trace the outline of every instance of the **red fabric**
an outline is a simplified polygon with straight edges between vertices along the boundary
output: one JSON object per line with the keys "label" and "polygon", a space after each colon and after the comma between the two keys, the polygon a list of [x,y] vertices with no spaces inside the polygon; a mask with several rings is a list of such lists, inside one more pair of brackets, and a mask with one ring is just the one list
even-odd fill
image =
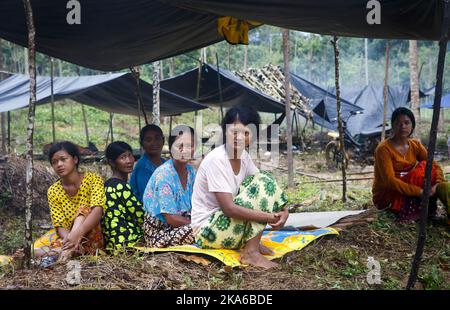
{"label": "red fabric", "polygon": [[[422,188],[424,187],[425,171],[426,165],[426,161],[421,161],[414,167],[406,166],[403,171],[411,170],[410,172],[400,178],[403,182],[421,187]],[[395,191],[390,192],[385,194],[383,200],[389,203],[390,202],[392,203],[391,210],[395,212],[399,212],[402,207],[404,203],[404,195]],[[431,186],[434,186],[436,183],[436,165],[434,162],[432,166],[431,179]]]}

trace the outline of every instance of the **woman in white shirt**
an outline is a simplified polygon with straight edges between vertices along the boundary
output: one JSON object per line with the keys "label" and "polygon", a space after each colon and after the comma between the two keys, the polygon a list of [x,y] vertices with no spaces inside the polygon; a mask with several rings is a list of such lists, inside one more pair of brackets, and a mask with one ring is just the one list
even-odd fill
{"label": "woman in white shirt", "polygon": [[246,149],[257,136],[260,118],[257,112],[250,107],[242,106],[236,106],[227,111],[222,123],[224,144],[216,148],[208,154],[202,162],[198,170],[193,190],[192,203],[191,223],[197,244],[203,248],[214,248],[241,249],[241,263],[266,268],[271,268],[278,265],[263,256],[272,252],[260,244],[262,233],[268,222],[274,229],[282,228],[289,214],[287,208],[281,209],[288,203],[284,193],[279,187],[272,176],[266,172],[260,172],[253,162]]}

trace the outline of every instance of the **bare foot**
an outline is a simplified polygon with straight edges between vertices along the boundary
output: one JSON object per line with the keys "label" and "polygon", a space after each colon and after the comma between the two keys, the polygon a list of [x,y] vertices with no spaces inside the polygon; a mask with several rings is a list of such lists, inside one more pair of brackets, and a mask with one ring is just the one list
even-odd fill
{"label": "bare foot", "polygon": [[259,244],[259,252],[263,255],[272,255],[275,253],[272,250],[265,246],[261,244]]}
{"label": "bare foot", "polygon": [[263,256],[261,253],[257,252],[249,252],[243,251],[240,258],[240,262],[244,264],[253,265],[251,266],[259,267],[264,269],[268,269],[275,268],[279,266],[279,264],[272,262]]}

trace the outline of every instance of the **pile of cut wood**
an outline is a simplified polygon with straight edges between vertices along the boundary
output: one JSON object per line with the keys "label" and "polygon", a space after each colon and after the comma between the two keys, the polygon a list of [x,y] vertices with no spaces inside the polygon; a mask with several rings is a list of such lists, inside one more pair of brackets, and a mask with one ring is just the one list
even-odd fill
{"label": "pile of cut wood", "polygon": [[[285,77],[283,71],[279,66],[276,66],[269,64],[259,69],[250,69],[247,71],[236,71],[235,74],[245,82],[256,89],[282,103],[285,103],[285,89],[284,85]],[[304,96],[291,84],[290,91],[290,98],[291,105],[296,107],[302,115],[310,115],[309,103],[309,99]]]}

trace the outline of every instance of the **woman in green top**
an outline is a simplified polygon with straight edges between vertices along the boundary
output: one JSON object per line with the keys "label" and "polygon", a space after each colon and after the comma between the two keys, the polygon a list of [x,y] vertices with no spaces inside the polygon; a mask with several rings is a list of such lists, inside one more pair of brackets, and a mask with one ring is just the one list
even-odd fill
{"label": "woman in green top", "polygon": [[142,238],[143,234],[142,228],[144,212],[140,203],[133,193],[131,187],[128,183],[128,175],[133,171],[134,159],[131,147],[125,142],[116,141],[108,145],[104,153],[113,172],[112,177],[105,182],[106,206],[106,210],[102,220],[102,227],[105,240],[106,250],[111,251],[122,249],[125,247],[134,245]]}

